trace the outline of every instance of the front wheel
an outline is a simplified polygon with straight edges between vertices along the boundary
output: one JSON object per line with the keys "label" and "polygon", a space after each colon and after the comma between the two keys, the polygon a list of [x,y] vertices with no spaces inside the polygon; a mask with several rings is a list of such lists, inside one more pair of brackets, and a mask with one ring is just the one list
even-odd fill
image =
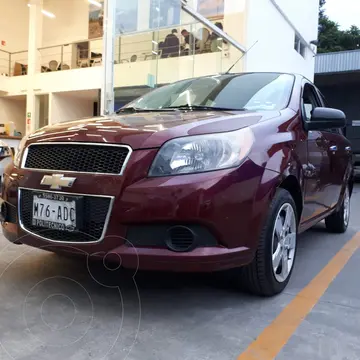
{"label": "front wheel", "polygon": [[325,219],[325,224],[328,231],[335,233],[342,233],[346,232],[349,224],[350,216],[350,191],[348,186],[346,186],[345,192],[342,204],[339,210],[333,213]]}
{"label": "front wheel", "polygon": [[292,197],[288,191],[283,189],[278,189],[271,203],[267,219],[260,236],[257,250],[253,261],[248,265],[239,269],[239,276],[237,280],[243,286],[250,292],[258,295],[267,296],[273,296],[283,291],[287,285],[291,276],[293,270],[297,247],[297,227],[298,223],[295,203]]}

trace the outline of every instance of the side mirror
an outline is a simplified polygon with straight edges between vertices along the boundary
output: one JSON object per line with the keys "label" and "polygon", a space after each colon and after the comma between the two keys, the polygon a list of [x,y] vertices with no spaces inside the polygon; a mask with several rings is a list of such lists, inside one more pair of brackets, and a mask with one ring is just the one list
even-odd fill
{"label": "side mirror", "polygon": [[340,110],[329,108],[322,108],[318,107],[313,110],[311,118],[309,122],[306,122],[306,130],[321,130],[339,128],[344,128],[346,125],[346,117],[344,113]]}

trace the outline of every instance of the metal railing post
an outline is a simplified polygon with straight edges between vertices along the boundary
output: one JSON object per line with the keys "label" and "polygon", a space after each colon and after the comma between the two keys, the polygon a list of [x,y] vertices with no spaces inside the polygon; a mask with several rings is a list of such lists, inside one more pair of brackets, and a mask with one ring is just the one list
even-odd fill
{"label": "metal railing post", "polygon": [[101,91],[101,115],[107,115],[114,113],[114,64],[115,56],[114,58],[115,42],[115,18],[116,0],[108,0],[103,4],[105,4],[104,11],[104,20],[103,53],[104,60],[103,63],[103,73]]}
{"label": "metal railing post", "polygon": [[197,12],[187,5],[186,0],[182,0],[182,9],[187,13],[210,29],[216,34],[220,37],[221,37],[236,48],[237,49],[243,53],[246,53],[246,48],[240,44],[235,40],[219,28],[206,18]]}
{"label": "metal railing post", "polygon": [[60,66],[60,70],[64,69],[63,68],[64,51],[64,45],[61,45],[61,55]]}
{"label": "metal railing post", "polygon": [[11,72],[12,66],[11,64],[12,60],[11,53],[9,53],[9,78],[11,76]]}

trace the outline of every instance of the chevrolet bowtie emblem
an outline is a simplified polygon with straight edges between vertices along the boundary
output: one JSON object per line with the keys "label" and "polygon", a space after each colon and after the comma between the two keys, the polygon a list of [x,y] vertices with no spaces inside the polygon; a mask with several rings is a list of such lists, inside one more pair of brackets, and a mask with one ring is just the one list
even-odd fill
{"label": "chevrolet bowtie emblem", "polygon": [[55,174],[51,175],[46,175],[42,178],[41,183],[41,185],[45,185],[50,186],[50,189],[57,190],[61,190],[62,187],[72,187],[76,179],[75,177],[66,177],[62,174]]}

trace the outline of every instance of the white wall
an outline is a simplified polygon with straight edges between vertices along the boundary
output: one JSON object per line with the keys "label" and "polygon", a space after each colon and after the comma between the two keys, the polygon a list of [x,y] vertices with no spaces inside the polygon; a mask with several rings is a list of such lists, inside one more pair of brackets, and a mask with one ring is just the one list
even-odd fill
{"label": "white wall", "polygon": [[20,132],[24,135],[25,133],[26,111],[26,100],[24,96],[22,99],[15,99],[17,100],[6,98],[0,98],[0,123],[4,123],[12,121],[15,125],[15,129]]}
{"label": "white wall", "polygon": [[91,67],[80,69],[68,70],[37,74],[34,79],[33,86],[35,92],[47,93],[54,92],[72,91],[92,89],[97,89],[101,88],[103,73],[103,67]]}
{"label": "white wall", "polygon": [[28,76],[18,76],[14,77],[9,77],[2,79],[0,79],[0,84],[2,84],[4,80],[5,80],[7,94],[5,95],[9,96],[26,95],[28,84]]}
{"label": "white wall", "polygon": [[0,76],[0,94],[4,93],[4,95],[8,92],[10,83],[10,81],[9,77],[5,76]]}
{"label": "white wall", "polygon": [[[313,53],[307,48],[305,59],[294,49],[294,44],[295,34],[293,30],[269,0],[248,0],[247,9],[247,26],[246,47],[248,48],[258,41],[258,42],[249,52],[245,57],[245,71],[267,71],[290,72],[300,73],[312,80],[314,76],[314,66],[315,62]],[[306,17],[301,20],[307,22]],[[303,0],[295,0],[300,3]]]}
{"label": "white wall", "polygon": [[52,93],[54,94],[50,94],[50,103],[49,124],[55,124],[61,122],[80,119],[93,116],[93,105],[94,101],[92,99],[80,98],[73,94],[65,93],[67,94],[56,93],[58,94]]}
{"label": "white wall", "polygon": [[44,16],[42,28],[43,33],[42,40],[42,47],[64,44],[81,40],[87,40],[88,38],[89,4],[87,0],[45,0],[43,5],[44,9],[53,13],[57,18],[51,18]]}
{"label": "white wall", "polygon": [[29,16],[29,9],[26,2],[23,0],[0,0],[0,12],[1,16],[0,27],[0,41],[6,41],[6,46],[0,45],[0,49],[5,50],[9,52],[13,52],[27,50],[28,46],[28,38]]}
{"label": "white wall", "polygon": [[277,3],[286,14],[291,21],[295,26],[302,36],[309,42],[317,39],[318,28],[318,24],[319,0],[276,0]]}

